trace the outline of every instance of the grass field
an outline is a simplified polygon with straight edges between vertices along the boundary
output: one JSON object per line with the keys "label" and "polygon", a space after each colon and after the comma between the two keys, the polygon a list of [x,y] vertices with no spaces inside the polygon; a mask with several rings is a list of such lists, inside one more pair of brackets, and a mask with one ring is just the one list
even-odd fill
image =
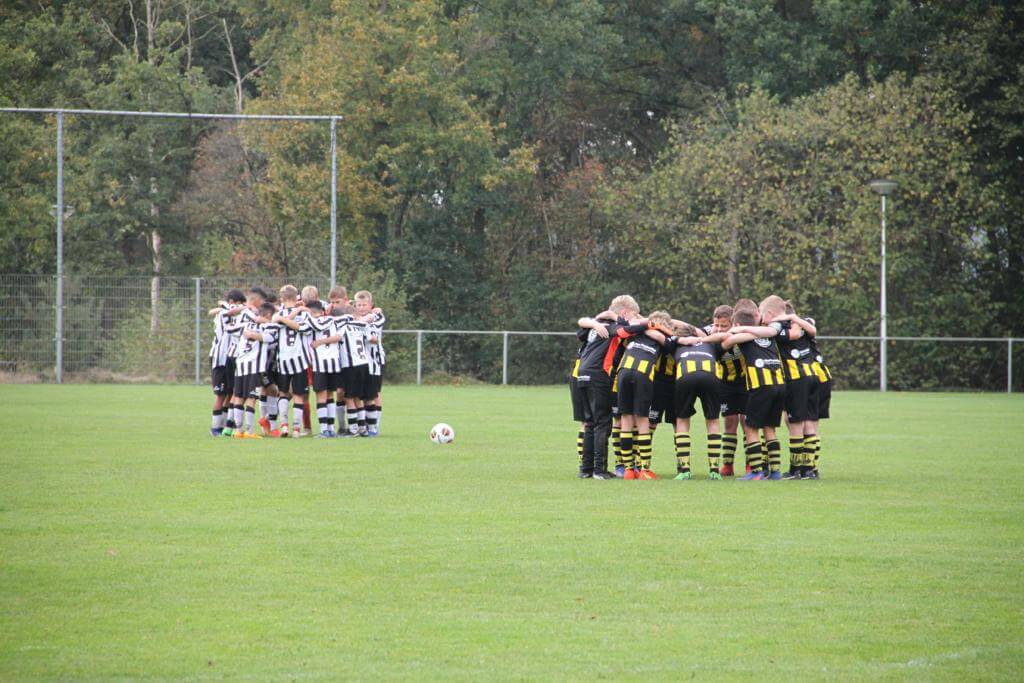
{"label": "grass field", "polygon": [[[382,437],[375,440],[236,441],[207,436],[209,395],[203,388],[132,386],[6,386],[0,488],[0,678],[317,678],[516,679],[839,678],[1020,679],[1024,658],[1024,396],[838,393],[823,432],[823,482],[707,482],[704,458],[695,458],[700,481],[608,482],[575,479],[574,435],[564,388],[388,387]],[[443,419],[457,428],[457,443],[441,448],[426,440],[430,424]],[[655,470],[668,475],[675,468],[667,434],[655,437]]]}

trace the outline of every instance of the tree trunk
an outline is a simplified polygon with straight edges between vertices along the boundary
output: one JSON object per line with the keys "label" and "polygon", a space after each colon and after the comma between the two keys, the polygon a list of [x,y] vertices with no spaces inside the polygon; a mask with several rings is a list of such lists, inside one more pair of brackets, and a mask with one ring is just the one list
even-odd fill
{"label": "tree trunk", "polygon": [[[151,226],[150,239],[153,268],[153,276],[151,282],[151,332],[155,334],[159,328],[160,318],[159,309],[161,286],[161,237],[158,225],[159,213],[159,207],[156,200],[158,186],[156,177],[150,177],[150,192],[152,199],[150,205]],[[150,147],[150,157],[154,151]]]}
{"label": "tree trunk", "polygon": [[738,272],[740,256],[740,250],[739,227],[734,216],[731,221],[729,252],[728,261],[727,284],[731,300],[736,301],[740,296],[739,277]]}

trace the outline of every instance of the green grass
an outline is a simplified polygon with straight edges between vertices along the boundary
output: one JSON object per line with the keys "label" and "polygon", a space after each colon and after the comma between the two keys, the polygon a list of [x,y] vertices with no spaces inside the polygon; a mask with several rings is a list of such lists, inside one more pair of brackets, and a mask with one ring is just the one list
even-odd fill
{"label": "green grass", "polygon": [[[373,441],[218,441],[207,436],[209,396],[203,388],[133,386],[6,386],[0,452],[0,678],[247,678],[520,679],[837,678],[1018,679],[1024,669],[1024,458],[1024,396],[840,393],[823,431],[823,482],[707,482],[704,458],[696,458],[699,481],[609,482],[575,480],[574,434],[565,388],[387,387],[383,437]],[[433,446],[426,432],[439,419],[452,423],[459,436],[451,447]],[[667,433],[655,437],[655,470],[668,474],[675,468]]]}

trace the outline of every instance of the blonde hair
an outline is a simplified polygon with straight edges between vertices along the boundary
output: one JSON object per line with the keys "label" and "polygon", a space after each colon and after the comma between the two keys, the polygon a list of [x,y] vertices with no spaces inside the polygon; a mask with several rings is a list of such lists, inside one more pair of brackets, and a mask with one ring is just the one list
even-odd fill
{"label": "blonde hair", "polygon": [[346,287],[337,285],[330,290],[328,297],[330,299],[348,299]]}
{"label": "blonde hair", "polygon": [[361,290],[356,292],[354,296],[354,300],[366,300],[372,303],[373,299],[372,293],[367,290]]}
{"label": "blonde hair", "polygon": [[784,313],[786,304],[785,300],[776,295],[770,295],[760,302],[758,309],[762,317],[775,317]]}
{"label": "blonde hair", "polygon": [[302,288],[301,292],[301,296],[304,301],[308,301],[319,300],[319,295],[317,287],[311,285],[307,285]]}
{"label": "blonde hair", "polygon": [[668,325],[672,319],[670,314],[666,311],[660,310],[656,310],[648,315],[649,321],[658,324]]}
{"label": "blonde hair", "polygon": [[639,307],[635,299],[629,295],[619,295],[614,298],[609,306],[609,310],[618,315],[627,310],[639,313]]}
{"label": "blonde hair", "polygon": [[697,332],[696,328],[689,324],[685,323],[681,323],[673,326],[673,330],[677,336],[697,336]]}
{"label": "blonde hair", "polygon": [[292,285],[288,284],[280,288],[279,293],[281,299],[284,300],[289,300],[289,301],[297,299],[299,293],[296,287]]}

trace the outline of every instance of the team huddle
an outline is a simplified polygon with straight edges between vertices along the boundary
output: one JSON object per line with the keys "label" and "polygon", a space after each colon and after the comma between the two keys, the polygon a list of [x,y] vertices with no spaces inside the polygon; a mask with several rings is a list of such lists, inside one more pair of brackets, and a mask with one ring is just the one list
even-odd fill
{"label": "team huddle", "polygon": [[[378,436],[382,409],[380,397],[385,359],[382,340],[385,317],[381,309],[374,307],[371,292],[359,291],[351,302],[344,287],[331,288],[328,301],[321,301],[316,287],[308,286],[301,290],[287,284],[275,295],[255,285],[246,294],[234,288],[209,314],[214,318],[215,334],[211,349],[211,381],[215,397],[212,415],[211,435],[237,438],[296,437],[311,435],[311,414],[308,396],[311,387],[315,395],[319,438]],[[256,403],[261,414],[256,418]]]}
{"label": "team huddle", "polygon": [[[832,375],[817,347],[815,320],[798,316],[790,303],[773,294],[758,304],[743,298],[734,304],[715,307],[712,323],[701,328],[675,319],[662,310],[643,317],[631,295],[616,296],[606,312],[579,319],[577,335],[581,344],[569,382],[575,421],[581,423],[577,439],[578,477],[602,479],[656,479],[651,469],[653,432],[662,420],[673,427],[678,481],[692,479],[690,426],[698,398],[706,424],[709,480],[733,476],[739,429],[745,442],[746,480],[817,479],[821,443],[818,422],[829,417]],[[783,474],[781,445],[776,432],[786,412],[790,468]],[[614,473],[608,470],[609,436],[615,456]]]}

